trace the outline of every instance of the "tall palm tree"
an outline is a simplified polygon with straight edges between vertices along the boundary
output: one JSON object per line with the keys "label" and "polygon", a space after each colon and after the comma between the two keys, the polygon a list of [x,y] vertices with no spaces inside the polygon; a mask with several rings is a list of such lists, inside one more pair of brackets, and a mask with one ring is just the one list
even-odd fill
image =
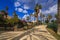
{"label": "tall palm tree", "polygon": [[7,5],[6,8],[6,14],[5,12],[6,19],[8,14],[8,9],[9,9]]}
{"label": "tall palm tree", "polygon": [[58,8],[57,19],[58,28],[57,32],[60,36],[60,3],[57,4],[59,5]]}
{"label": "tall palm tree", "polygon": [[17,15],[15,11],[13,15],[14,17],[13,16],[14,26],[14,31],[17,31],[17,27],[19,20]]}
{"label": "tall palm tree", "polygon": [[18,20],[18,16],[15,11],[13,15],[14,17],[13,16],[14,23],[18,23],[19,19]]}
{"label": "tall palm tree", "polygon": [[38,23],[38,19],[39,9],[43,8],[42,7],[41,5],[36,4],[35,9],[35,15],[37,23]]}

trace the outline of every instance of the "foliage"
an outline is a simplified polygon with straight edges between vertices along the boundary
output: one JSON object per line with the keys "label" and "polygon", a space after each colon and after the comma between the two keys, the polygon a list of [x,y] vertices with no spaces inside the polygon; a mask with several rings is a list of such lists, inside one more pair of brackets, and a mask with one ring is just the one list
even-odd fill
{"label": "foliage", "polygon": [[18,23],[18,28],[23,28],[24,27],[26,23],[24,25],[24,21],[23,23],[20,19]]}
{"label": "foliage", "polygon": [[48,13],[48,17],[47,17],[50,22],[50,19],[53,17],[49,14]]}
{"label": "foliage", "polygon": [[2,20],[2,16],[3,17],[0,13],[0,20]]}
{"label": "foliage", "polygon": [[4,24],[8,24],[9,23],[9,19],[5,19],[4,22]]}
{"label": "foliage", "polygon": [[35,10],[38,9],[42,9],[42,6],[37,4],[36,5]]}
{"label": "foliage", "polygon": [[14,20],[11,18],[9,21],[10,24],[13,25],[14,25]]}
{"label": "foliage", "polygon": [[41,18],[45,17],[45,15],[41,13],[40,12],[40,16]]}
{"label": "foliage", "polygon": [[5,20],[4,19],[2,14],[0,14],[0,24],[3,24]]}
{"label": "foliage", "polygon": [[42,23],[39,19],[38,22],[39,25],[42,24]]}
{"label": "foliage", "polygon": [[49,23],[47,27],[48,28],[52,29],[53,31],[57,33],[57,28],[58,26],[56,22],[52,22],[54,23]]}
{"label": "foliage", "polygon": [[28,16],[27,15],[26,20],[29,21],[30,17]]}
{"label": "foliage", "polygon": [[55,14],[55,18],[58,19],[58,14]]}
{"label": "foliage", "polygon": [[46,21],[45,19],[45,23],[48,24],[49,22],[48,18]]}
{"label": "foliage", "polygon": [[48,28],[47,29],[52,36],[53,36],[58,40],[60,40],[60,35],[59,35],[52,30],[53,29]]}

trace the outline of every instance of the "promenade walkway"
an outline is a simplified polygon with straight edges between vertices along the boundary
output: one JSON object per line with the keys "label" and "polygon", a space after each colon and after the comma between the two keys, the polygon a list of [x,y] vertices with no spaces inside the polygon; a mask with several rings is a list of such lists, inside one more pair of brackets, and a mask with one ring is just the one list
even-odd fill
{"label": "promenade walkway", "polygon": [[5,32],[0,34],[0,40],[58,40],[55,38],[47,31],[46,26],[47,25],[40,25],[38,26],[37,26],[33,28],[26,31],[22,31],[10,32]]}

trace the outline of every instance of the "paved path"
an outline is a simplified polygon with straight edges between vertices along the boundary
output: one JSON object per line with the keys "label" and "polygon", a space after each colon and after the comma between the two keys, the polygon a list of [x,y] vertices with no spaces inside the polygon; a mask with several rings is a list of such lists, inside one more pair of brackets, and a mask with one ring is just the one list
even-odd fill
{"label": "paved path", "polygon": [[37,26],[25,32],[19,36],[11,40],[58,40],[54,38],[46,29],[46,25],[40,25],[42,26]]}
{"label": "paved path", "polygon": [[13,32],[7,32],[0,34],[0,40],[58,40],[56,39],[47,31],[46,26],[47,25],[39,25],[41,26],[37,26],[33,28],[26,31]]}
{"label": "paved path", "polygon": [[8,31],[10,32],[5,32],[1,33],[0,31],[1,35],[0,33],[0,40],[11,40],[11,39],[16,37],[23,33],[24,32],[19,32],[21,31],[17,32],[11,31],[12,32]]}

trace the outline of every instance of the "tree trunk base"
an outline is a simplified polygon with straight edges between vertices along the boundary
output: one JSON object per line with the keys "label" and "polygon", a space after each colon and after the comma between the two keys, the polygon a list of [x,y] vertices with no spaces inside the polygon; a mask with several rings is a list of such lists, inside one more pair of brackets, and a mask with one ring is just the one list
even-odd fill
{"label": "tree trunk base", "polygon": [[57,32],[60,36],[60,24],[58,24],[58,28]]}

